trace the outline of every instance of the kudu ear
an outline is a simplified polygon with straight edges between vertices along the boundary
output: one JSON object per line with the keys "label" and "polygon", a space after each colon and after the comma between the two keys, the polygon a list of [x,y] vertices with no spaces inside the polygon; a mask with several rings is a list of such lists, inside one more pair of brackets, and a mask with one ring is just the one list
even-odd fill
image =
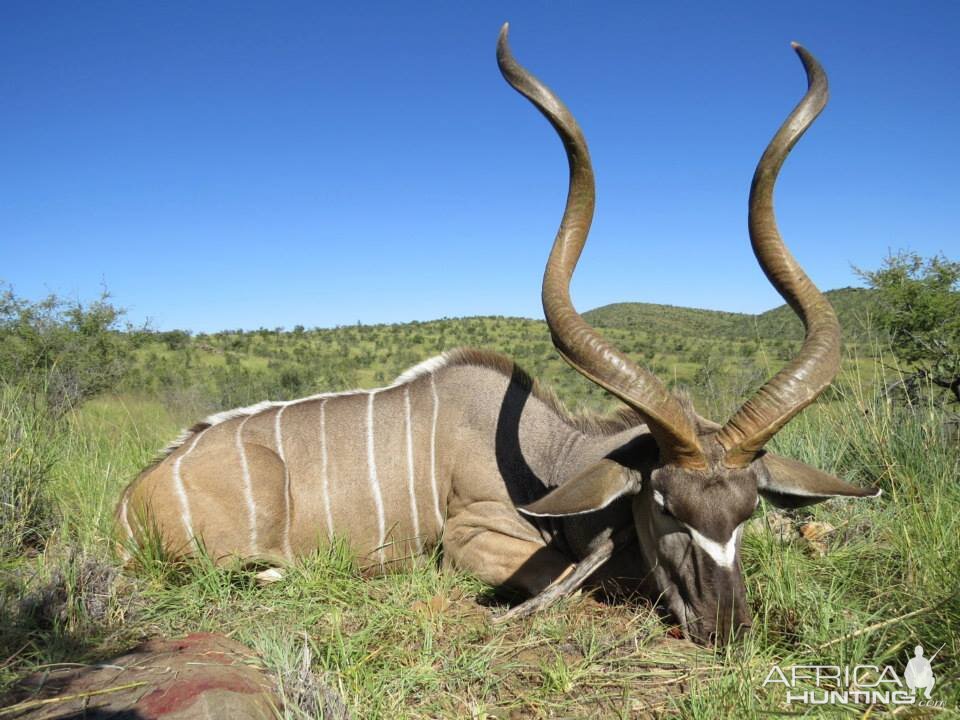
{"label": "kudu ear", "polygon": [[860,498],[877,497],[882,493],[879,488],[862,488],[851,485],[833,476],[798,461],[767,452],[762,455],[761,461],[767,473],[761,473],[758,482],[758,489],[761,495],[774,505],[783,508],[796,508],[817,503],[836,497],[856,497]]}
{"label": "kudu ear", "polygon": [[602,509],[619,497],[636,488],[630,480],[630,475],[623,466],[611,459],[605,458],[553,490],[542,498],[530,504],[517,508],[525,514],[535,516],[565,516],[591,512]]}

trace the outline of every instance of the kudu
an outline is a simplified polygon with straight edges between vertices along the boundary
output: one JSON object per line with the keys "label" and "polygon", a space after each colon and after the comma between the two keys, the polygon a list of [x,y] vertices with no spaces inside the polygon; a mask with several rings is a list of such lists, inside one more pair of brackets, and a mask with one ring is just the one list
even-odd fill
{"label": "kudu", "polygon": [[154,531],[171,553],[186,555],[201,547],[217,560],[283,565],[341,536],[379,572],[400,566],[411,556],[442,544],[444,563],[471,572],[491,585],[533,597],[513,614],[526,614],[583,584],[619,580],[659,602],[688,636],[702,642],[721,641],[751,623],[739,561],[740,532],[762,495],[778,506],[796,507],[839,496],[869,497],[880,491],[858,488],[799,462],[764,451],[766,441],[824,390],[839,370],[840,331],[834,311],[784,246],[775,223],[772,201],[774,182],[787,154],[827,102],[827,78],[812,54],[794,45],[807,73],[808,91],[765,150],[754,175],[749,204],[749,232],[756,257],[769,279],[802,320],[807,332],[799,353],[722,426],[707,421],[588,325],[570,303],[569,282],[587,236],[594,208],[594,180],[586,143],[576,121],[560,100],[513,59],[503,26],[496,55],[503,77],[546,116],[563,141],[570,167],[568,200],[545,271],[541,298],[556,350],[579,372],[628,406],[610,418],[575,417],[505,356],[463,348],[426,361],[384,388],[314,396],[290,402],[268,402],[215,415],[191,428],[125,490],[116,514],[127,547]]}

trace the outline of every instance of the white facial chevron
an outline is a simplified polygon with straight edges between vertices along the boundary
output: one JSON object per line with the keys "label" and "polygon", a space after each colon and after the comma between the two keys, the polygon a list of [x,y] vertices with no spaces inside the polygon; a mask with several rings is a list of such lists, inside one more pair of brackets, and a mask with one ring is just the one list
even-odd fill
{"label": "white facial chevron", "polygon": [[[694,543],[708,554],[718,566],[731,568],[736,558],[736,547],[743,525],[738,525],[727,542],[721,543],[708,538],[688,524],[680,522],[688,530]],[[661,508],[665,507],[665,499],[660,491],[653,490],[653,499]]]}
{"label": "white facial chevron", "polygon": [[692,538],[694,543],[708,554],[718,566],[729,568],[733,566],[736,558],[736,549],[743,525],[739,525],[726,543],[720,543],[705,536],[692,527],[684,523]]}

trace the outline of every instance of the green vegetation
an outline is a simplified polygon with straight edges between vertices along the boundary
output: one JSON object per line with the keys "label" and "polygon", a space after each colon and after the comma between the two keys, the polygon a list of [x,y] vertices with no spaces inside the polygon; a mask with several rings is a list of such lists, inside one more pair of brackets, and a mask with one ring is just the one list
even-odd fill
{"label": "green vegetation", "polygon": [[40,548],[54,526],[56,508],[49,495],[51,474],[57,462],[57,448],[54,434],[47,431],[51,418],[42,395],[29,394],[20,386],[0,383],[0,504],[0,562],[15,558],[26,550]]}
{"label": "green vegetation", "polygon": [[859,271],[875,290],[879,301],[878,323],[890,336],[893,349],[899,359],[911,367],[914,372],[903,381],[908,392],[915,395],[917,387],[925,380],[947,390],[960,402],[960,262],[951,262],[941,256],[925,260],[912,252],[887,257],[882,268],[875,271]]}
{"label": "green vegetation", "polygon": [[[641,303],[617,303],[592,310],[584,314],[586,320],[598,327],[627,329],[634,331],[641,328],[660,336],[701,337],[711,342],[721,339],[742,341],[777,340],[801,341],[803,336],[802,326],[793,312],[786,304],[757,315],[734,313]],[[870,337],[871,317],[878,313],[878,294],[862,288],[843,288],[825,293],[837,313],[847,343],[860,344]]]}
{"label": "green vegetation", "polygon": [[[505,628],[489,622],[500,608],[486,587],[461,574],[440,572],[433,557],[401,575],[365,579],[341,544],[305,560],[283,581],[260,587],[251,572],[219,570],[204,560],[175,565],[155,556],[143,557],[137,572],[120,571],[111,540],[113,508],[122,488],[177,431],[208,411],[261,400],[388,383],[403,369],[445,349],[468,344],[502,350],[555,388],[567,403],[592,408],[613,407],[611,401],[556,358],[543,322],[495,317],[328,329],[235,331],[204,335],[120,331],[108,301],[53,320],[65,341],[33,341],[37,309],[9,295],[0,329],[0,607],[0,698],[22,675],[54,662],[100,662],[145,636],[202,630],[224,632],[257,649],[275,670],[291,703],[288,717],[307,717],[293,706],[316,707],[297,678],[303,663],[360,718],[429,717],[756,717],[804,710],[786,703],[783,685],[762,685],[773,664],[893,665],[899,673],[917,641],[938,654],[934,694],[947,718],[960,705],[960,455],[941,396],[919,392],[893,403],[887,392],[898,361],[882,353],[888,341],[869,330],[875,293],[845,289],[832,294],[849,338],[843,373],[831,392],[779,433],[772,448],[861,484],[883,487],[884,497],[870,502],[836,501],[787,514],[787,534],[771,529],[784,519],[762,506],[744,539],[743,564],[756,625],[746,641],[717,653],[674,640],[647,604],[603,604],[587,596],[574,597],[541,615]],[[673,384],[688,387],[702,410],[720,419],[782,364],[799,338],[799,323],[782,308],[756,317],[619,304],[587,313],[612,341]],[[98,364],[97,357],[116,358],[107,392],[63,408],[44,380],[60,366]],[[810,519],[833,527],[819,546],[795,531]],[[877,716],[893,708],[858,706],[850,714]],[[95,311],[104,320],[88,325],[72,320]],[[862,332],[849,333],[854,317],[863,317]]]}
{"label": "green vegetation", "polygon": [[100,299],[87,306],[51,295],[40,302],[33,303],[17,298],[9,287],[0,292],[0,378],[11,379],[33,392],[42,390],[50,410],[57,415],[102,392],[114,389],[125,373],[130,359],[130,349],[137,342],[138,334],[132,331],[119,333],[119,320],[123,313],[109,302],[109,294],[104,291]]}

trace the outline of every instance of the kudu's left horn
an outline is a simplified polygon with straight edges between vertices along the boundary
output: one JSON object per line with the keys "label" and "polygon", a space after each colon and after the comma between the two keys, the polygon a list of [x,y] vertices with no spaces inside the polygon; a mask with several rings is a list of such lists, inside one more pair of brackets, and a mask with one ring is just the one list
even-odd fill
{"label": "kudu's left horn", "polygon": [[770,281],[804,323],[805,338],[797,356],[762,387],[732,416],[718,433],[717,438],[725,451],[725,464],[729,467],[743,467],[751,462],[769,439],[794,416],[811,403],[834,379],[840,367],[840,327],[833,308],[811,281],[786,247],[777,228],[773,205],[773,190],[780,169],[791,149],[824,108],[828,99],[827,77],[822,67],[805,48],[792,43],[806,70],[808,91],[767,146],[756,168],[750,192],[748,225],[752,246],[759,263]]}

